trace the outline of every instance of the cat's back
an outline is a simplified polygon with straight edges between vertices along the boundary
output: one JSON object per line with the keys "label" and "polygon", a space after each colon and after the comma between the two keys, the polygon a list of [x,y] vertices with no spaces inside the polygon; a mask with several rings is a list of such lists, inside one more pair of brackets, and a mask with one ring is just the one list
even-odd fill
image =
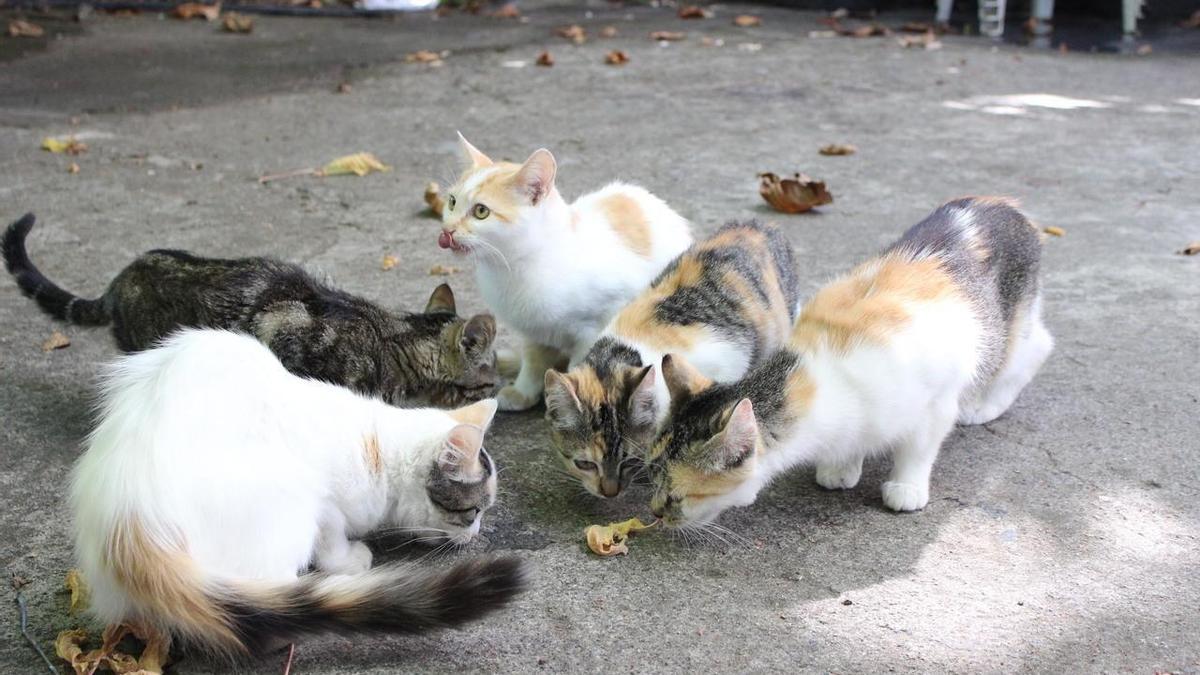
{"label": "cat's back", "polygon": [[615,181],[597,190],[580,196],[571,207],[578,216],[580,226],[611,232],[619,244],[635,255],[645,259],[660,268],[685,250],[693,241],[690,224],[664,201],[643,187],[619,181]]}

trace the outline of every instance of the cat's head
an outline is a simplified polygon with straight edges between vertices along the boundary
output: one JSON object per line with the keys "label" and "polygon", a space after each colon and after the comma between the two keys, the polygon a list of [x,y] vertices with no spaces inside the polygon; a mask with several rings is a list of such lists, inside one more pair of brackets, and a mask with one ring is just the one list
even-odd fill
{"label": "cat's head", "polygon": [[487,399],[446,413],[456,424],[440,439],[439,444],[429,456],[425,483],[424,518],[403,518],[412,513],[410,505],[399,507],[406,511],[397,520],[422,521],[421,526],[445,533],[446,538],[460,544],[468,542],[478,533],[484,512],[494,504],[497,490],[497,468],[484,447],[484,437],[496,411],[497,405],[495,399]]}
{"label": "cat's head", "polygon": [[639,461],[644,459],[644,449],[653,438],[657,417],[656,376],[654,367],[619,366],[600,374],[590,364],[583,364],[564,374],[550,369],[545,375],[545,394],[546,418],[550,425],[552,441],[567,472],[578,479],[591,494],[605,498],[616,497],[628,484]]}
{"label": "cat's head", "polygon": [[[498,382],[495,347],[496,323],[491,314],[481,314],[466,318],[457,315],[454,295],[448,284],[441,284],[433,292],[423,314],[410,318],[410,323],[423,323],[425,327],[430,354],[419,362],[424,364],[428,372],[420,373],[417,378],[425,382],[424,398],[435,406],[448,407],[482,399],[493,394]],[[417,392],[404,392],[405,400],[412,400]],[[415,359],[410,353],[402,357],[411,364]]]}
{"label": "cat's head", "polygon": [[528,235],[522,226],[539,221],[539,216],[546,203],[561,201],[554,186],[556,163],[551,153],[544,149],[537,150],[522,164],[492,161],[458,134],[467,165],[461,177],[445,194],[442,216],[443,224],[438,246],[460,253],[496,254],[510,243]]}
{"label": "cat's head", "polygon": [[751,400],[731,396],[729,388],[715,386],[679,357],[668,356],[663,359],[662,370],[672,401],[670,422],[656,438],[651,448],[649,459],[654,486],[650,509],[669,526],[677,527],[710,522],[728,507],[748,505],[753,502],[761,485],[757,465],[762,446]]}

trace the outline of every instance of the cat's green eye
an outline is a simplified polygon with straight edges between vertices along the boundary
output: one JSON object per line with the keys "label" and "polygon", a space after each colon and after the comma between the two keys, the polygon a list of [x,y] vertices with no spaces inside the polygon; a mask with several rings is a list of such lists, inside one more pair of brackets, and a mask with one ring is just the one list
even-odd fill
{"label": "cat's green eye", "polygon": [[449,195],[447,205],[450,210],[453,210],[456,204],[456,199],[454,195]]}
{"label": "cat's green eye", "polygon": [[474,206],[472,210],[472,215],[477,219],[486,219],[490,214],[490,209],[486,205],[479,203]]}
{"label": "cat's green eye", "polygon": [[575,460],[574,464],[579,470],[584,471],[595,471],[599,468],[597,466],[594,462],[583,460]]}

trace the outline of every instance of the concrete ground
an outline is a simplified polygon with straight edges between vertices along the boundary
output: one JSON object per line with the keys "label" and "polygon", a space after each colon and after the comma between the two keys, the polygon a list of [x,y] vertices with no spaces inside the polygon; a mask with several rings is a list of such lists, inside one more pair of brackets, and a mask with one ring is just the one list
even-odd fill
{"label": "concrete ground", "polygon": [[[940,51],[901,49],[894,39],[808,38],[820,15],[746,6],[718,8],[716,19],[683,23],[665,8],[525,4],[527,23],[479,17],[312,20],[259,17],[252,36],[229,36],[202,22],[98,16],[45,45],[5,40],[0,68],[0,218],[6,223],[31,210],[40,217],[29,248],[47,275],[82,294],[97,294],[117,270],[146,248],[170,246],[212,255],[273,254],[329,272],[344,287],[392,305],[416,307],[439,280],[426,275],[435,263],[461,265],[435,246],[437,223],[421,214],[424,184],[456,174],[455,129],[495,156],[519,159],[540,145],[554,150],[568,197],[617,178],[643,183],[708,232],[727,219],[757,217],[780,222],[797,248],[806,292],[872,253],[944,200],[967,194],[1012,194],[1041,223],[1066,230],[1045,244],[1046,315],[1058,349],[1008,414],[991,424],[954,430],[934,472],[931,504],[921,513],[897,515],[882,509],[878,490],[887,462],[870,462],[860,487],[845,493],[822,492],[805,469],[781,479],[753,505],[721,518],[747,545],[695,546],[657,534],[637,539],[626,559],[596,559],[582,545],[583,526],[647,512],[644,489],[612,504],[590,500],[557,477],[540,411],[501,417],[489,443],[504,472],[500,502],[471,551],[514,551],[537,567],[534,587],[513,608],[465,630],[412,639],[316,639],[298,645],[293,673],[497,671],[682,672],[859,671],[1039,672],[1200,672],[1200,377],[1200,259],[1175,253],[1200,235],[1200,67],[1190,55],[1106,56],[993,47],[981,39],[948,38]],[[94,376],[115,350],[104,332],[61,327],[42,316],[6,277],[0,281],[0,560],[6,573],[25,578],[31,630],[47,650],[57,632],[82,620],[68,617],[61,579],[71,566],[64,484],[88,427]],[[837,201],[812,216],[775,215],[758,198],[755,173],[807,171],[826,180]],[[260,186],[259,174],[312,166],[361,149],[373,151],[395,170],[362,178],[296,178]],[[42,666],[18,632],[12,591],[0,618],[0,673],[32,673]],[[553,26],[618,26],[620,36],[576,46],[552,35]],[[90,145],[79,158],[40,151],[41,138],[70,134]],[[464,309],[483,310],[472,274],[450,277]],[[450,49],[442,67],[403,63],[405,52]],[[662,47],[645,36],[655,29],[686,30],[688,39]],[[45,354],[40,345],[56,327],[71,336],[71,347]],[[819,157],[816,148],[835,141],[859,146],[851,157]],[[764,16],[761,28],[736,28],[729,18],[747,10]],[[173,670],[189,674],[220,670],[192,657]],[[623,68],[603,65],[604,53],[616,47],[632,58]],[[274,655],[244,672],[278,673],[282,659]],[[542,49],[552,50],[554,68],[531,64]],[[399,268],[382,271],[383,255],[398,255]]]}

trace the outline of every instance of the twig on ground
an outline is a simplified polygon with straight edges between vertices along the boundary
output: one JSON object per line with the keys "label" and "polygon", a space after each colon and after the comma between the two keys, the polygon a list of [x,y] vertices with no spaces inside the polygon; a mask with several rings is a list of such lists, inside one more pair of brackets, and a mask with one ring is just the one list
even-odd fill
{"label": "twig on ground", "polygon": [[21,633],[29,643],[36,651],[46,665],[50,673],[54,675],[58,675],[58,671],[37,642],[28,631],[28,612],[26,603],[22,592],[19,589],[16,593],[16,598],[19,609],[19,622]]}

